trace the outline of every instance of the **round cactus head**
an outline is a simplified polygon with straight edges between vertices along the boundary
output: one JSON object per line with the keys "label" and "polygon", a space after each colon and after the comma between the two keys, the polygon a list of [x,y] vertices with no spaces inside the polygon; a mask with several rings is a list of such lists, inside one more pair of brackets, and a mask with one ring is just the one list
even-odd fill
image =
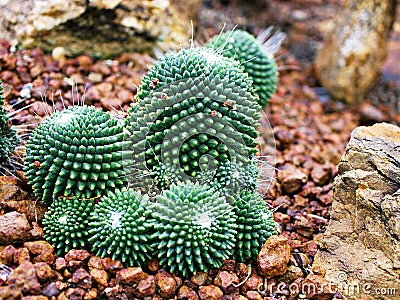
{"label": "round cactus head", "polygon": [[[268,43],[261,44],[259,39],[257,39],[247,32],[242,30],[236,30],[234,31],[226,32],[220,35],[216,36],[206,43],[206,47],[212,48],[216,51],[227,57],[233,58],[239,61],[245,71],[253,81],[253,85],[259,98],[259,104],[263,107],[267,105],[273,93],[275,93],[278,80],[278,71],[276,62],[273,56],[274,52],[278,49],[284,37],[280,32],[271,36]],[[263,32],[264,39],[268,32]]]}
{"label": "round cactus head", "polygon": [[154,171],[160,164],[171,166],[180,171],[184,181],[196,181],[197,176],[204,171],[216,168],[220,165],[228,161],[243,164],[248,164],[257,151],[257,141],[260,111],[249,77],[235,60],[218,55],[212,49],[192,48],[175,53],[170,53],[156,62],[142,81],[136,102],[130,110],[126,123],[129,134],[128,139],[134,152],[134,163],[127,173],[139,176],[150,175],[150,181],[162,182]]}
{"label": "round cactus head", "polygon": [[233,209],[219,193],[211,190],[206,186],[202,186],[197,184],[187,183],[188,184],[172,185],[170,189],[157,196],[157,201],[153,204],[152,215],[155,233],[153,235],[155,248],[162,267],[170,271],[185,275],[199,271],[206,271],[212,267],[219,267],[225,259],[231,256],[235,243],[236,227]]}
{"label": "round cactus head", "polygon": [[0,168],[9,161],[9,158],[17,145],[18,147],[19,143],[20,143],[15,130],[11,126],[11,120],[3,106],[5,98],[4,97],[4,92],[1,79],[0,82]]}
{"label": "round cactus head", "polygon": [[237,216],[237,231],[235,248],[233,258],[238,261],[243,261],[247,258],[255,259],[268,238],[272,235],[277,234],[275,227],[276,225],[272,212],[268,210],[264,201],[259,195],[253,192],[244,191],[238,196],[232,196],[232,205]]}
{"label": "round cactus head", "polygon": [[122,187],[124,183],[123,178],[124,174],[122,156],[124,140],[123,126],[119,125],[117,119],[111,118],[110,114],[97,110],[93,107],[81,106],[74,106],[60,112],[56,112],[39,124],[32,133],[26,145],[25,164],[24,168],[26,177],[33,187],[36,197],[48,205],[59,196],[74,196],[82,198],[90,198],[105,195],[108,191]]}
{"label": "round cactus head", "polygon": [[44,238],[55,247],[57,255],[62,255],[72,249],[89,249],[88,238],[89,238],[88,229],[88,217],[94,206],[94,200],[81,200],[75,197],[70,198],[61,197],[54,200],[45,215],[43,220]]}
{"label": "round cactus head", "polygon": [[128,266],[144,265],[149,258],[150,260],[153,251],[150,245],[150,239],[149,235],[151,227],[148,221],[149,217],[149,206],[148,197],[134,191],[125,189],[121,190],[117,190],[105,197],[96,205],[89,218],[90,224],[90,237],[89,241],[93,244],[92,251],[102,257],[110,256],[114,259],[118,259]]}

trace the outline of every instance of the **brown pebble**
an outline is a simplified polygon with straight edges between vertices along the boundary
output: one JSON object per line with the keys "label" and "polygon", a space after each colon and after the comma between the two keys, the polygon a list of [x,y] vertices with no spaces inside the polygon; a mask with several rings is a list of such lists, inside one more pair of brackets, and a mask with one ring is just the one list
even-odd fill
{"label": "brown pebble", "polygon": [[84,295],[85,295],[85,291],[83,289],[79,288],[70,288],[65,291],[65,297],[66,295],[67,299],[71,299],[70,300],[74,299],[78,300],[79,299],[83,299]]}
{"label": "brown pebble", "polygon": [[22,296],[22,293],[20,289],[9,287],[11,286],[7,286],[3,287],[0,287],[0,299],[5,300],[20,300]]}
{"label": "brown pebble", "polygon": [[31,227],[29,223],[25,214],[21,214],[17,212],[13,211],[0,216],[0,245],[7,245],[12,244],[18,242],[22,242],[30,239],[30,233]]}
{"label": "brown pebble", "polygon": [[75,249],[68,251],[65,256],[65,260],[68,262],[73,261],[83,261],[90,257],[90,253],[88,251],[84,250],[76,250]]}
{"label": "brown pebble", "polygon": [[160,290],[160,295],[165,298],[169,298],[173,297],[178,286],[177,285],[175,280],[172,275],[164,270],[160,269],[162,270],[159,270],[155,277],[156,283]]}
{"label": "brown pebble", "polygon": [[55,282],[50,282],[46,287],[42,289],[41,293],[46,296],[48,297],[57,296],[61,293],[60,292]]}
{"label": "brown pebble", "polygon": [[84,300],[88,300],[97,299],[98,295],[98,291],[94,288],[91,289],[87,292],[86,292],[84,296]]}
{"label": "brown pebble", "polygon": [[72,278],[72,282],[74,282],[78,288],[79,287],[85,289],[90,289],[92,286],[92,278],[89,273],[85,270],[81,268],[79,268],[73,273]]}
{"label": "brown pebble", "polygon": [[93,269],[105,270],[104,269],[103,262],[102,258],[101,258],[97,256],[91,256],[88,262],[88,266],[90,270]]}
{"label": "brown pebble", "polygon": [[61,257],[57,257],[55,263],[55,267],[57,271],[60,271],[66,268],[67,267],[67,263],[65,259]]}
{"label": "brown pebble", "polygon": [[21,248],[17,248],[14,252],[14,263],[17,263],[18,265],[22,264],[22,262],[26,261],[30,261],[30,258],[29,251],[27,248],[23,247]]}
{"label": "brown pebble", "polygon": [[257,265],[259,272],[259,274],[264,276],[267,278],[271,278],[275,276],[284,274],[286,271],[288,263],[290,259],[290,248],[287,237],[281,235],[279,236],[271,236],[264,245],[261,250],[257,258]]}
{"label": "brown pebble", "polygon": [[145,278],[140,281],[134,291],[136,296],[140,298],[143,298],[151,296],[155,294],[156,286],[155,281],[155,277],[152,275],[147,275]]}
{"label": "brown pebble", "polygon": [[208,277],[208,273],[199,271],[201,272],[198,272],[191,277],[191,282],[199,286],[204,285],[206,284]]}
{"label": "brown pebble", "polygon": [[97,284],[98,285],[102,287],[106,287],[108,283],[108,279],[109,277],[107,272],[103,270],[96,269],[92,269],[90,272],[90,274],[92,278]]}
{"label": "brown pebble", "polygon": [[196,292],[185,285],[179,289],[177,297],[178,300],[198,300],[199,298]]}
{"label": "brown pebble", "polygon": [[159,262],[158,260],[153,258],[153,259],[147,261],[147,267],[150,272],[154,272],[154,273],[158,271],[159,267]]}
{"label": "brown pebble", "polygon": [[0,263],[2,263],[9,266],[13,263],[13,257],[16,249],[11,245],[7,245],[1,252],[0,250]]}
{"label": "brown pebble", "polygon": [[129,285],[136,284],[147,277],[147,274],[139,267],[134,267],[132,268],[128,268],[120,270],[116,273],[116,279],[119,283]]}
{"label": "brown pebble", "polygon": [[206,286],[202,286],[200,287],[198,292],[200,299],[205,300],[209,300],[220,299],[223,295],[223,293],[220,288],[214,285],[210,285]]}
{"label": "brown pebble", "polygon": [[26,296],[21,298],[21,300],[48,300],[48,297],[42,295],[38,295],[36,296]]}
{"label": "brown pebble", "polygon": [[264,298],[256,291],[248,291],[246,294],[246,298],[250,300],[261,300]]}
{"label": "brown pebble", "polygon": [[292,194],[298,191],[307,181],[308,176],[303,172],[292,165],[291,164],[287,164],[278,169],[277,178],[278,180],[281,185],[281,188],[284,193],[288,194]]}
{"label": "brown pebble", "polygon": [[321,165],[317,164],[312,170],[311,175],[311,177],[316,184],[322,186],[326,184],[331,178],[332,168],[328,165]]}
{"label": "brown pebble", "polygon": [[235,273],[233,273],[226,271],[220,271],[217,275],[214,280],[214,284],[215,284],[220,287],[223,291],[227,293],[231,293],[236,289],[238,289],[234,286],[239,283],[239,279]]}
{"label": "brown pebble", "polygon": [[28,248],[29,252],[36,256],[34,258],[34,262],[44,262],[48,264],[52,264],[53,263],[55,258],[53,253],[54,247],[48,243],[44,241],[35,241],[33,242],[28,242],[24,243],[24,246]]}
{"label": "brown pebble", "polygon": [[242,293],[246,294],[247,291],[252,290],[259,290],[261,286],[262,286],[264,282],[262,278],[260,276],[256,275],[253,275],[247,279],[242,286]]}
{"label": "brown pebble", "polygon": [[35,263],[34,265],[38,279],[41,282],[45,282],[51,280],[54,276],[55,275],[54,272],[49,265],[43,262],[37,262],[39,263]]}

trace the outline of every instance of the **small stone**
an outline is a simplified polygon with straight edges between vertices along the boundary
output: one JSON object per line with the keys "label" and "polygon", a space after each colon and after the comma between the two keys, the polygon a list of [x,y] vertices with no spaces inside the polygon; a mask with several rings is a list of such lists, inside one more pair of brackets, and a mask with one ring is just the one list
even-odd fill
{"label": "small stone", "polygon": [[256,291],[248,291],[246,294],[246,298],[250,300],[261,300],[264,298]]}
{"label": "small stone", "polygon": [[42,295],[37,295],[39,296],[26,296],[21,298],[21,300],[48,300],[48,298],[47,297]]}
{"label": "small stone", "polygon": [[57,61],[62,65],[65,63],[66,59],[66,52],[64,48],[62,47],[56,47],[52,49],[52,55],[53,59]]}
{"label": "small stone", "polygon": [[97,298],[98,296],[98,291],[94,288],[91,289],[87,292],[86,292],[84,296],[84,300],[86,300],[99,299]]}
{"label": "small stone", "polygon": [[150,272],[157,272],[159,268],[159,262],[158,260],[153,258],[154,259],[152,259],[148,261],[147,262],[147,267]]}
{"label": "small stone", "polygon": [[288,263],[290,259],[290,248],[287,237],[281,235],[277,236],[271,236],[266,242],[262,248],[257,258],[257,264],[259,273],[267,278],[271,278],[278,275],[283,275],[286,271]]}
{"label": "small stone", "polygon": [[73,261],[83,261],[90,257],[90,253],[88,251],[84,250],[77,250],[73,249],[67,252],[65,256],[65,260],[68,262]]}
{"label": "small stone", "polygon": [[292,194],[300,190],[300,189],[307,181],[308,176],[300,170],[290,164],[287,164],[282,167],[279,170],[277,174],[277,178],[281,186],[282,191],[287,194]]}
{"label": "small stone", "polygon": [[30,262],[23,261],[21,265],[16,268],[11,276],[8,278],[6,283],[11,287],[19,289],[25,294],[37,294],[40,292],[41,288],[40,284],[39,284],[34,265]]}
{"label": "small stone", "polygon": [[129,268],[123,269],[117,272],[116,276],[116,280],[120,283],[122,284],[131,285],[139,283],[141,280],[145,279],[148,275],[139,267],[131,267],[133,268]]}
{"label": "small stone", "polygon": [[240,280],[241,280],[247,277],[248,275],[249,269],[246,264],[242,263],[238,263],[236,267],[236,273],[238,276]]}
{"label": "small stone", "polygon": [[227,259],[222,262],[222,266],[218,269],[221,271],[235,272],[236,264],[236,262],[232,259]]}
{"label": "small stone", "polygon": [[200,299],[205,300],[211,300],[218,299],[222,298],[223,294],[223,293],[220,288],[214,285],[208,285],[206,286],[202,286],[200,287],[198,292]]}
{"label": "small stone", "polygon": [[55,282],[52,282],[46,286],[41,292],[44,295],[48,297],[57,296],[60,294],[60,290],[57,287]]}
{"label": "small stone", "polygon": [[220,271],[217,275],[214,280],[214,284],[215,284],[221,288],[221,289],[227,293],[231,293],[237,288],[233,285],[237,285],[239,283],[239,279],[235,273],[231,273],[227,271]]}
{"label": "small stone", "polygon": [[185,285],[179,289],[177,297],[178,300],[198,300],[199,298],[196,292]]}
{"label": "small stone", "polygon": [[83,299],[84,295],[85,295],[85,291],[83,289],[79,288],[70,288],[65,291],[65,297],[66,295],[67,299],[74,300],[78,300]]}
{"label": "small stone", "polygon": [[101,258],[97,256],[91,256],[88,262],[88,266],[90,270],[95,269],[104,270],[103,262],[102,258]]}
{"label": "small stone", "polygon": [[100,286],[105,287],[108,285],[108,279],[109,277],[107,272],[103,270],[96,269],[92,269],[90,272],[90,275],[95,282]]}
{"label": "small stone", "polygon": [[56,284],[56,288],[60,291],[61,291],[67,288],[68,286],[68,284],[64,282],[60,281],[56,281],[55,284]]}
{"label": "small stone", "polygon": [[65,259],[61,257],[57,257],[55,263],[55,267],[57,271],[60,271],[66,268],[67,267],[67,263]]}
{"label": "small stone", "polygon": [[143,279],[139,282],[137,287],[136,287],[134,292],[137,297],[142,298],[148,297],[154,295],[156,290],[155,277],[151,275],[147,275],[145,279]]}
{"label": "small stone", "polygon": [[101,97],[100,93],[97,87],[95,86],[90,86],[86,91],[85,96],[85,100],[91,101],[99,101]]}
{"label": "small stone", "polygon": [[302,291],[306,292],[307,298],[321,300],[328,300],[332,298],[335,293],[337,289],[335,285],[324,278],[320,276],[312,274],[309,274],[302,283]]}
{"label": "small stone", "polygon": [[318,164],[312,169],[311,173],[311,177],[316,184],[322,186],[324,185],[331,179],[332,169],[329,165],[320,165]]}
{"label": "small stone", "polygon": [[175,280],[171,274],[163,270],[160,270],[156,275],[155,279],[156,281],[156,285],[159,287],[160,291],[160,295],[164,298],[169,298],[173,297],[177,288],[177,285]]}
{"label": "small stone", "polygon": [[208,278],[208,273],[199,271],[201,272],[198,272],[191,277],[191,282],[199,286],[204,285],[205,285]]}
{"label": "small stone", "polygon": [[17,248],[14,253],[14,263],[17,263],[19,266],[22,262],[27,261],[29,262],[30,260],[29,250],[27,248],[23,247],[21,248]]}
{"label": "small stone", "polygon": [[301,268],[293,265],[289,265],[291,266],[288,266],[286,273],[278,279],[286,283],[290,283],[299,278],[304,276]]}
{"label": "small stone", "polygon": [[383,112],[374,106],[368,103],[363,103],[359,108],[359,110],[361,114],[361,121],[365,123],[376,123],[383,122],[385,119]]}
{"label": "small stone", "polygon": [[16,288],[13,288],[9,286],[4,286],[6,287],[0,287],[0,299],[3,300],[20,300],[22,296],[22,291]]}
{"label": "small stone", "polygon": [[28,248],[29,252],[36,256],[34,258],[34,262],[44,262],[49,264],[53,263],[55,258],[53,254],[54,247],[45,241],[36,241],[32,242],[28,242],[24,243],[24,247]]}
{"label": "small stone", "polygon": [[107,257],[103,259],[102,258],[102,263],[104,268],[111,273],[115,274],[117,271],[123,269],[123,267],[122,263],[118,260],[112,260],[111,258]]}
{"label": "small stone", "polygon": [[55,275],[54,272],[49,265],[43,262],[38,262],[40,263],[35,263],[34,265],[38,279],[41,282],[45,282],[51,280],[54,276]]}
{"label": "small stone", "polygon": [[72,278],[72,282],[74,282],[78,288],[79,287],[85,289],[90,289],[92,285],[92,278],[89,273],[85,270],[81,268],[79,268],[73,273]]}
{"label": "small stone", "polygon": [[1,252],[0,250],[0,263],[2,263],[9,266],[11,265],[13,261],[13,257],[16,249],[11,245],[7,245]]}
{"label": "small stone", "polygon": [[94,72],[90,72],[88,76],[88,80],[92,82],[93,83],[98,83],[102,82],[103,78],[103,75],[100,73]]}
{"label": "small stone", "polygon": [[0,245],[7,245],[12,244],[18,242],[24,242],[30,238],[30,233],[31,227],[27,219],[25,214],[21,214],[17,212],[11,212],[0,216]]}
{"label": "small stone", "polygon": [[264,283],[262,278],[257,275],[253,275],[247,279],[242,286],[242,293],[245,294],[246,294],[247,291],[252,290],[259,290],[260,288],[263,284]]}
{"label": "small stone", "polygon": [[78,269],[82,267],[83,263],[83,261],[77,260],[72,260],[67,263],[67,265],[68,271],[73,272],[74,272]]}

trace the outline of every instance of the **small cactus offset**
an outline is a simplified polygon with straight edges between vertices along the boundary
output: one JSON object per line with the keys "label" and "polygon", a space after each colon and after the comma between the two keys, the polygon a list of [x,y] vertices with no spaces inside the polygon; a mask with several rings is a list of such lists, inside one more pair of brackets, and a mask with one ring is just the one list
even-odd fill
{"label": "small cactus offset", "polygon": [[72,249],[89,249],[88,239],[90,234],[88,233],[89,225],[88,217],[93,208],[95,203],[94,200],[86,199],[82,200],[74,197],[70,198],[61,197],[54,200],[45,215],[43,220],[44,238],[55,247],[57,255],[62,255]]}
{"label": "small cactus offset", "polygon": [[5,110],[3,106],[5,98],[4,97],[4,92],[1,79],[0,82],[0,167],[1,167],[8,162],[9,158],[14,150],[16,146],[18,146],[20,142],[17,136],[17,132],[11,127],[11,121]]}
{"label": "small cactus offset", "polygon": [[272,53],[265,53],[262,46],[259,41],[248,32],[241,30],[236,30],[232,32],[227,32],[220,35],[216,36],[206,43],[206,47],[212,48],[227,57],[233,58],[241,62],[244,70],[253,81],[253,85],[259,98],[259,103],[263,108],[268,104],[271,97],[275,92],[278,79],[278,72],[277,65]]}
{"label": "small cactus offset", "polygon": [[134,191],[124,189],[122,190],[116,190],[115,193],[109,193],[108,196],[102,197],[100,201],[95,207],[89,217],[90,227],[89,232],[91,236],[89,240],[92,244],[92,251],[97,255],[103,257],[109,256],[114,259],[118,259],[128,266],[145,265],[146,260],[150,259],[153,252],[150,239],[151,226],[148,221],[150,211],[148,210],[149,206],[148,197]]}
{"label": "small cactus offset", "polygon": [[152,216],[155,233],[153,234],[154,244],[161,266],[171,272],[176,272],[185,276],[200,271],[206,271],[210,268],[220,266],[224,260],[230,257],[235,246],[236,226],[235,216],[233,209],[219,193],[199,184],[187,183],[188,184],[172,185],[170,189],[157,196],[157,200],[152,209]]}
{"label": "small cactus offset", "polygon": [[[153,171],[160,163],[174,167],[184,173],[189,178],[194,178],[204,170],[216,169],[219,164],[229,161],[247,164],[257,151],[257,141],[260,111],[250,80],[247,74],[243,72],[238,62],[215,53],[212,49],[198,48],[193,48],[175,53],[170,53],[156,62],[147,75],[143,77],[136,103],[130,109],[126,124],[129,134],[128,138],[135,153],[135,170],[130,170],[129,173]],[[159,183],[159,178],[152,178]]]}
{"label": "small cactus offset", "polygon": [[111,118],[110,114],[97,110],[93,107],[81,106],[75,106],[60,112],[56,112],[39,124],[32,133],[26,146],[25,163],[24,167],[26,178],[33,187],[36,197],[48,205],[56,198],[60,196],[73,196],[83,198],[91,198],[103,195],[109,191],[123,186],[124,182],[123,157],[124,137],[123,128],[116,119]]}
{"label": "small cactus offset", "polygon": [[276,224],[274,220],[272,212],[268,210],[264,201],[259,195],[253,192],[244,191],[238,196],[231,196],[232,205],[237,216],[237,231],[235,248],[233,258],[238,261],[243,261],[247,258],[255,259],[263,246],[269,237],[278,233],[275,228]]}

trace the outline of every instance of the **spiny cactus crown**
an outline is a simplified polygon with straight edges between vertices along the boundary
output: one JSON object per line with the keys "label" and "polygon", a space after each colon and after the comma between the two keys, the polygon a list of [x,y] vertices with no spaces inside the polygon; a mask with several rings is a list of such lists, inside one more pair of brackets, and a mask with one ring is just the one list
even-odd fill
{"label": "spiny cactus crown", "polygon": [[[221,163],[228,161],[239,162],[247,165],[257,151],[258,121],[260,117],[260,108],[256,100],[249,78],[241,69],[239,63],[231,59],[218,55],[212,49],[193,48],[175,53],[168,54],[155,63],[148,75],[144,76],[137,99],[137,103],[131,108],[126,122],[126,126],[130,134],[128,138],[135,153],[133,167],[128,174],[145,174],[149,169],[150,173],[161,163],[172,166],[179,170],[183,170],[187,177],[195,177],[203,170],[217,167]],[[154,178],[157,182],[161,180]]]}
{"label": "spiny cactus crown", "polygon": [[248,191],[243,191],[237,196],[235,195],[231,197],[232,206],[234,207],[234,211],[237,216],[237,231],[235,247],[233,258],[239,261],[243,261],[247,258],[255,259],[268,238],[277,233],[275,228],[276,224],[274,220],[272,212],[270,212],[262,198],[256,193]]}
{"label": "spiny cactus crown", "polygon": [[227,57],[233,58],[239,61],[243,67],[244,71],[248,73],[249,77],[253,80],[253,85],[259,98],[259,104],[263,107],[267,105],[273,93],[275,93],[278,80],[278,73],[276,61],[272,55],[267,55],[263,50],[259,42],[248,32],[241,30],[236,30],[232,32],[226,32],[213,38],[207,42],[205,46],[211,48]]}
{"label": "spiny cactus crown", "polygon": [[36,197],[48,205],[59,196],[72,196],[88,198],[104,195],[109,191],[123,186],[124,172],[122,159],[123,155],[124,137],[123,128],[116,119],[111,118],[110,114],[97,110],[93,107],[81,106],[74,106],[61,112],[57,111],[38,125],[32,133],[26,146],[25,163],[25,176],[33,187]]}
{"label": "spiny cactus crown", "polygon": [[0,168],[4,164],[8,162],[10,156],[14,150],[16,146],[20,143],[15,130],[11,126],[11,121],[6,111],[3,106],[5,98],[4,97],[4,92],[1,79],[0,82]]}
{"label": "spiny cactus crown", "polygon": [[190,273],[201,271],[206,271],[211,267],[219,267],[225,259],[231,256],[235,241],[236,229],[235,217],[233,209],[219,193],[211,190],[206,186],[191,183],[176,186],[172,185],[170,189],[157,196],[157,200],[152,209],[152,215],[155,233],[153,235],[155,248],[162,267],[172,272],[176,272],[186,276]]}
{"label": "spiny cactus crown", "polygon": [[54,200],[45,215],[43,222],[44,236],[47,241],[53,244],[56,250],[57,255],[62,255],[72,249],[89,249],[88,239],[89,235],[88,231],[89,227],[89,223],[88,218],[94,206],[94,200],[81,200],[74,197],[70,198],[61,197]]}
{"label": "spiny cactus crown", "polygon": [[89,241],[93,244],[92,248],[95,254],[103,257],[110,256],[114,259],[118,259],[129,266],[144,265],[149,258],[151,257],[153,250],[150,244],[150,235],[151,227],[148,221],[150,212],[148,198],[133,190],[116,190],[115,193],[109,193],[107,197],[102,197],[100,203],[96,205],[89,218],[90,224],[90,237]]}

